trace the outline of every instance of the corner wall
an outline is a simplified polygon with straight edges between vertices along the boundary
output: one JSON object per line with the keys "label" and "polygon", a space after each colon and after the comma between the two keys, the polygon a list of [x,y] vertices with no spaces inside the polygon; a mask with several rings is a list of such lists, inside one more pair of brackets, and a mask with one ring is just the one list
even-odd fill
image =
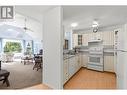
{"label": "corner wall", "polygon": [[50,87],[54,89],[62,89],[63,87],[63,39],[62,22],[62,8],[60,7],[56,7],[51,10],[47,11],[45,15],[44,14],[43,25],[44,26],[43,29],[44,29],[43,32],[43,45],[44,49],[43,62],[43,84],[45,84]]}

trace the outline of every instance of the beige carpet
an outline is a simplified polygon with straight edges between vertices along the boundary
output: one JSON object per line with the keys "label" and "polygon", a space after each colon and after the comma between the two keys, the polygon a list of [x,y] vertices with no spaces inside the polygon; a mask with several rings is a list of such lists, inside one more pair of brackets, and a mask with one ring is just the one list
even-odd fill
{"label": "beige carpet", "polygon": [[111,73],[103,72],[99,72],[91,70],[85,69],[86,68],[82,68],[78,71],[80,72],[78,72],[64,85],[64,89],[116,89],[116,79],[115,74]]}
{"label": "beige carpet", "polygon": [[40,69],[37,71],[32,69],[34,64],[30,64],[24,65],[22,63],[18,62],[12,62],[10,63],[2,63],[2,69],[5,69],[9,71],[10,73],[9,79],[10,85],[10,87],[6,87],[6,84],[3,85],[1,81],[0,82],[0,89],[21,89],[36,85],[42,83],[42,70]]}

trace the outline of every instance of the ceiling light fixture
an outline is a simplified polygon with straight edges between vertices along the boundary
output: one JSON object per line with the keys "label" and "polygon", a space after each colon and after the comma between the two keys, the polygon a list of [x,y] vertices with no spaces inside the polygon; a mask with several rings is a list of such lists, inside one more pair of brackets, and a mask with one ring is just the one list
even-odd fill
{"label": "ceiling light fixture", "polygon": [[72,27],[74,28],[78,26],[78,23],[72,23],[71,26]]}
{"label": "ceiling light fixture", "polygon": [[92,28],[93,28],[93,32],[96,33],[98,30],[99,25],[97,21],[93,21]]}

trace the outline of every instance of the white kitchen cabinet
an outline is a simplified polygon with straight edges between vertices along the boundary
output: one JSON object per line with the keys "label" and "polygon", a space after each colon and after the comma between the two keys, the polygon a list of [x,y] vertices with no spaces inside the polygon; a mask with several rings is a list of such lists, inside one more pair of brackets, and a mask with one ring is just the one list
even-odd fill
{"label": "white kitchen cabinet", "polygon": [[63,75],[63,84],[65,84],[77,71],[82,67],[81,58],[81,54],[78,54],[70,58],[64,60],[64,64]]}
{"label": "white kitchen cabinet", "polygon": [[91,39],[93,38],[93,36],[92,34],[94,33],[88,33],[88,42],[92,40]]}
{"label": "white kitchen cabinet", "polygon": [[89,34],[83,34],[82,42],[83,46],[88,46]]}
{"label": "white kitchen cabinet", "polygon": [[78,46],[78,34],[73,34],[72,45],[72,47],[74,47]]}
{"label": "white kitchen cabinet", "polygon": [[[88,46],[88,42],[94,39],[98,39],[103,40],[103,45],[114,45],[114,31],[106,31],[102,32],[98,32],[96,33],[91,32],[91,33],[82,34],[83,38],[82,36],[82,45],[87,46]],[[78,46],[78,34],[73,34],[73,47]]]}
{"label": "white kitchen cabinet", "polygon": [[115,72],[115,65],[114,60],[114,56],[104,56],[104,71],[113,72]]}
{"label": "white kitchen cabinet", "polygon": [[75,56],[76,63],[75,64],[76,72],[82,67],[81,60],[81,54],[79,54]]}
{"label": "white kitchen cabinet", "polygon": [[108,31],[110,32],[103,32],[103,37],[102,35],[103,41],[103,45],[114,45],[114,32],[112,31]]}
{"label": "white kitchen cabinet", "polygon": [[83,67],[87,67],[88,61],[88,55],[86,54],[82,54],[81,58],[81,62]]}
{"label": "white kitchen cabinet", "polygon": [[68,65],[68,59],[66,59],[65,58],[64,63],[63,76],[63,82],[64,84],[67,80],[68,82],[69,76],[69,65],[68,67],[69,63]]}
{"label": "white kitchen cabinet", "polygon": [[78,56],[78,68],[80,69],[82,66],[82,60],[81,62],[82,58],[82,54],[80,53]]}
{"label": "white kitchen cabinet", "polygon": [[75,57],[75,72],[77,72],[79,68],[79,63],[78,60],[79,62],[78,56],[77,54]]}
{"label": "white kitchen cabinet", "polygon": [[73,76],[75,72],[75,65],[76,61],[75,63],[75,57],[71,57],[73,58],[69,58],[69,78]]}
{"label": "white kitchen cabinet", "polygon": [[98,40],[98,39],[102,40],[102,32],[92,33],[94,32],[88,34],[88,41],[94,40]]}

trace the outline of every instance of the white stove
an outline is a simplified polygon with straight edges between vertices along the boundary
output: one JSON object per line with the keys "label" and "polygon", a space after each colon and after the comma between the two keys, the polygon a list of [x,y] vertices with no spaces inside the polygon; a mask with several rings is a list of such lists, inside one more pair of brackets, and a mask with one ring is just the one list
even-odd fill
{"label": "white stove", "polygon": [[103,48],[102,41],[93,41],[92,43],[92,41],[88,43],[89,48],[89,52],[88,63],[87,68],[90,69],[91,69],[99,71],[104,71],[103,57]]}

